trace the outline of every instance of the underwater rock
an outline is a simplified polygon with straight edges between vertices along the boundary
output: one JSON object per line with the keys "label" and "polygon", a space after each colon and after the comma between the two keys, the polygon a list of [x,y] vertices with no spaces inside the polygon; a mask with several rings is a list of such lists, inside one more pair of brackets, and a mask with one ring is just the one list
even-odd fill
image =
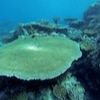
{"label": "underwater rock", "polygon": [[5,44],[11,42],[16,39],[18,39],[10,35],[5,35],[4,37],[3,35],[2,42],[3,43]]}
{"label": "underwater rock", "polygon": [[33,22],[32,23],[24,24],[22,24],[20,28],[23,29],[20,31],[23,31],[24,28],[29,34],[34,34],[34,30],[36,32],[40,32],[41,33],[42,32],[46,34],[49,34],[53,32],[63,33],[66,34],[67,32],[67,28],[65,27],[58,27],[51,24],[52,25],[48,24],[50,25],[44,25],[39,23]]}
{"label": "underwater rock", "polygon": [[11,35],[4,36],[2,40],[3,43],[8,43],[13,41],[17,39],[18,39],[18,37],[22,36],[26,37],[27,36],[31,36],[32,38],[38,35],[36,34],[39,33],[38,36],[50,35],[54,32],[58,33],[62,33],[66,35],[67,33],[67,27],[58,26],[53,24],[44,24],[40,22],[32,22],[30,23],[24,24],[20,24],[19,28],[15,30],[11,33]]}
{"label": "underwater rock", "polygon": [[27,37],[25,36],[29,36],[33,38],[34,37],[38,35],[35,34],[39,33],[38,36],[51,35],[53,32],[60,33],[62,33],[66,35],[67,33],[67,27],[63,26],[65,27],[61,26],[59,26],[52,24],[44,24],[40,22],[30,22],[32,23],[20,24],[18,29],[14,30],[9,34],[11,35],[7,35],[2,38],[4,39],[1,39],[3,43],[8,43],[13,41],[17,39],[18,39],[18,37],[22,36]]}
{"label": "underwater rock", "polygon": [[10,31],[8,35],[4,35],[1,40],[2,42],[2,43],[6,44],[11,42],[19,38],[17,37],[22,34],[16,34],[16,30],[11,30],[13,31]]}
{"label": "underwater rock", "polygon": [[1,59],[0,60],[0,73],[1,77],[3,75],[11,77],[14,76],[21,79],[26,80],[38,79],[42,80],[55,78],[63,73],[70,67],[72,62],[80,57],[81,57],[82,53],[81,53],[79,44],[69,39],[67,39],[63,37],[57,37],[47,36],[45,37],[37,37],[33,39],[31,38],[22,39],[18,39],[15,41],[4,46],[0,48],[0,58],[3,58]]}

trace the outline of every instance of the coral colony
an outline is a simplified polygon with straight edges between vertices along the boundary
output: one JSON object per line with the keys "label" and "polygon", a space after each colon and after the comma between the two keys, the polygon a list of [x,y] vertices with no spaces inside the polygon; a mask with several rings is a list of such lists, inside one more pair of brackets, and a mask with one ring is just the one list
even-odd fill
{"label": "coral colony", "polygon": [[62,37],[58,37],[47,36],[43,37],[37,37],[33,39],[32,38],[22,39],[18,39],[13,42],[10,43],[6,45],[0,49],[0,57],[3,59],[0,59],[0,63],[2,67],[0,71],[0,74],[3,75],[11,76],[15,76],[19,78],[24,80],[37,79],[43,80],[46,79],[50,79],[56,77],[61,74],[63,73],[70,67],[73,60],[77,60],[82,54],[80,50],[79,44],[71,40]]}

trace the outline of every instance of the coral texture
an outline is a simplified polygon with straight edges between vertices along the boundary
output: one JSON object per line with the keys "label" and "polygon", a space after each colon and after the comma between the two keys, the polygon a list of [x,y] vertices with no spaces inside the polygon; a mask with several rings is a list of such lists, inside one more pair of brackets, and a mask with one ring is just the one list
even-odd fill
{"label": "coral texture", "polygon": [[67,39],[63,37],[54,37],[49,36],[45,37],[39,37],[32,39],[33,38],[19,39],[0,48],[0,58],[3,58],[1,59],[0,60],[0,75],[10,76],[10,77],[14,76],[21,79],[27,80],[36,79],[40,79],[42,80],[47,79],[51,79],[56,77],[63,73],[70,67],[72,62],[80,57],[81,57],[82,54],[80,50],[79,44],[71,40]]}

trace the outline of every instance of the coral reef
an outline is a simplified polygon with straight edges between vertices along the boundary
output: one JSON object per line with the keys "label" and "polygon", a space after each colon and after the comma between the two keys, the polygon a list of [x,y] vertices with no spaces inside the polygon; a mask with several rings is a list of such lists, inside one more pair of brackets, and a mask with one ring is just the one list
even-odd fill
{"label": "coral reef", "polygon": [[[58,25],[58,19],[60,18],[55,18],[55,24],[51,24],[46,20],[42,20],[39,22],[35,22],[23,24],[20,24],[19,28],[12,32],[11,35],[5,36],[0,42],[0,59],[0,73],[0,100],[21,100],[25,99],[30,100],[100,100],[100,1],[99,1],[91,5],[90,6],[84,13],[83,19],[81,20],[76,18],[72,18],[64,19],[64,22],[67,22],[66,26],[62,26]],[[2,76],[12,76],[10,77],[4,77]],[[82,51],[82,57],[81,57],[81,53]],[[74,60],[78,60],[76,61],[74,63]],[[5,43],[5,45],[2,44]],[[82,58],[78,59],[80,57]],[[26,71],[25,69],[26,66]],[[80,50],[81,47],[81,51]]]}
{"label": "coral reef", "polygon": [[50,35],[54,32],[59,33],[67,34],[67,27],[60,26],[56,26],[53,24],[46,24],[46,22],[42,21],[44,22],[33,22],[24,24],[20,24],[19,28],[11,33],[12,34],[8,36],[4,36],[2,40],[3,43],[8,43],[13,41],[17,39],[19,38],[17,37],[24,35],[25,36],[30,35],[31,37],[35,37],[36,34],[39,33],[39,35]]}

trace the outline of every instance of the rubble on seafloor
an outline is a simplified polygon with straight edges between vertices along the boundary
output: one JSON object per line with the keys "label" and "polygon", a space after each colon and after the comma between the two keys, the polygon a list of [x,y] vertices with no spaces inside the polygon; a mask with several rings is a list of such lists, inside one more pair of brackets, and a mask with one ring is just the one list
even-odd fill
{"label": "rubble on seafloor", "polygon": [[17,39],[22,38],[26,39],[27,37],[29,38],[42,37],[48,36],[59,37],[57,36],[68,38],[77,42],[80,44],[80,48],[82,52],[82,57],[76,61],[72,63],[71,67],[64,73],[61,75],[53,79],[47,80],[33,80],[27,81],[18,79],[14,77],[9,78],[4,76],[1,76],[0,81],[0,100],[100,100],[100,50],[100,2],[97,2],[93,4],[84,12],[83,18],[82,20],[73,18],[66,19],[63,21],[68,21],[68,26],[66,25],[67,26],[54,25],[57,24],[58,23],[59,17],[54,19],[55,23],[55,24],[51,24],[45,21],[44,23],[42,22],[34,22],[25,24],[21,24],[17,30],[12,31],[10,37],[9,35],[4,37],[3,38],[0,43],[0,47],[2,48],[3,44],[5,44],[13,41]]}

